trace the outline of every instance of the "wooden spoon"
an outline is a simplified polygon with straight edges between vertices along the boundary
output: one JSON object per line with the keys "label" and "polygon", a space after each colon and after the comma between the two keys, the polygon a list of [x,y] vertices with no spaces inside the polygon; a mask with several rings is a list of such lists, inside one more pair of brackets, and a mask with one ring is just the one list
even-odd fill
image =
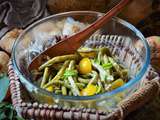
{"label": "wooden spoon", "polygon": [[74,53],[82,44],[84,42],[96,31],[104,25],[115,15],[120,12],[121,9],[125,7],[130,0],[121,0],[118,4],[109,11],[102,17],[97,20],[92,24],[85,29],[75,34],[74,35],[64,39],[52,46],[47,49],[33,59],[28,68],[29,70],[33,70],[38,69],[38,68],[42,63],[42,59],[44,55],[46,55],[52,58],[52,57],[62,55]]}

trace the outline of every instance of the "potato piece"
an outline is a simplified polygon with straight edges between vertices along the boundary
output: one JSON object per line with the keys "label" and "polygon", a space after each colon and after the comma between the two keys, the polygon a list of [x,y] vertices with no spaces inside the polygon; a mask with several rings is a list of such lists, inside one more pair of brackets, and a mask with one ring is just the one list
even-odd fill
{"label": "potato piece", "polygon": [[152,67],[156,69],[159,74],[160,72],[160,36],[149,36],[151,37],[147,37],[148,42],[150,47],[151,53],[151,65],[154,66]]}
{"label": "potato piece", "polygon": [[[118,16],[128,21],[129,22],[130,22],[135,25],[139,23],[142,19],[146,18],[152,11],[152,0],[132,0],[121,12],[121,14],[118,14],[121,16]],[[132,12],[132,16],[131,14]]]}
{"label": "potato piece", "polygon": [[[61,31],[63,27],[63,26],[58,25],[60,24],[56,24],[57,20],[56,22],[54,21],[50,21],[43,23],[39,25],[33,29],[33,34],[34,36],[38,36],[40,34],[41,35],[45,33],[47,36],[48,34],[52,36],[55,35],[61,35]],[[64,24],[63,21],[64,23],[63,19],[61,23],[63,25]]]}
{"label": "potato piece", "polygon": [[12,47],[14,42],[22,30],[18,29],[16,29],[16,28],[12,30],[5,34],[0,41],[0,47],[4,50],[9,53],[11,53]]}
{"label": "potato piece", "polygon": [[7,66],[10,58],[9,57],[5,52],[1,51],[0,52],[0,73],[6,73],[8,69],[8,66]]}
{"label": "potato piece", "polygon": [[[159,74],[160,72],[160,63],[159,65],[160,61],[160,36],[151,36],[146,38],[148,42],[150,48],[151,56],[151,64]],[[135,43],[135,47],[139,53],[140,54],[144,55],[143,54],[145,49],[144,46],[140,40],[139,40]]]}

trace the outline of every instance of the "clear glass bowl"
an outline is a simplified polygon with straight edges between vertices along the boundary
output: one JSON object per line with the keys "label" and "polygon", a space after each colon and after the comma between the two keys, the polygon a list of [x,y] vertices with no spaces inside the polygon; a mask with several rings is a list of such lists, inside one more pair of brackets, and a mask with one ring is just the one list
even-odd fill
{"label": "clear glass bowl", "polygon": [[59,25],[54,25],[54,23],[57,23],[67,17],[71,17],[78,21],[82,22],[88,25],[92,23],[104,14],[100,13],[91,11],[75,11],[73,12],[69,12],[53,15],[38,21],[34,23],[24,30],[22,34],[18,38],[15,43],[13,47],[12,56],[12,61],[15,72],[19,76],[20,80],[29,92],[33,99],[42,103],[55,104],[64,107],[88,108],[92,108],[100,110],[110,111],[115,108],[116,108],[119,102],[129,96],[139,88],[141,81],[144,77],[150,62],[150,51],[146,40],[143,36],[134,26],[123,20],[115,17],[113,18],[94,34],[104,35],[102,36],[98,36],[92,37],[84,43],[84,46],[92,47],[95,46],[108,46],[114,56],[129,69],[129,73],[131,78],[125,85],[114,90],[110,92],[107,92],[100,94],[92,96],[68,96],[58,95],[49,92],[41,88],[36,85],[31,77],[27,68],[30,63],[35,56],[39,54],[45,49],[51,45],[56,43],[55,35],[62,35],[62,30],[57,31],[57,27],[62,27],[62,23],[57,24]]}

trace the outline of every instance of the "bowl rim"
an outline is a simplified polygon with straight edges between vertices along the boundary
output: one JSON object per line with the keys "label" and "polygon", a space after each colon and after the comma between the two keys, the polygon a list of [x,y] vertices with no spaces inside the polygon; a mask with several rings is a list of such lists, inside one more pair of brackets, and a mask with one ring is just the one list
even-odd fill
{"label": "bowl rim", "polygon": [[55,99],[72,100],[78,101],[81,100],[88,100],[101,99],[112,96],[120,92],[122,92],[126,89],[130,87],[142,79],[143,75],[145,75],[146,72],[149,66],[150,62],[150,49],[147,41],[139,30],[131,24],[126,21],[121,19],[117,17],[114,17],[111,19],[126,27],[135,33],[140,39],[143,43],[145,47],[146,51],[146,54],[144,64],[143,66],[137,75],[138,76],[136,76],[128,81],[127,83],[120,87],[111,91],[91,96],[70,96],[58,95],[54,93],[49,92],[46,90],[45,90],[34,84],[30,81],[26,79],[20,71],[17,64],[16,63],[16,57],[15,53],[16,49],[16,46],[19,42],[21,38],[22,37],[31,29],[38,25],[42,23],[44,23],[52,18],[56,17],[60,17],[66,15],[66,16],[70,14],[89,14],[94,15],[94,14],[100,17],[101,16],[105,14],[103,13],[102,13],[94,11],[68,11],[70,12],[65,12],[52,15],[39,20],[30,25],[20,34],[16,40],[13,45],[11,59],[13,66],[14,69],[16,74],[20,77],[20,81],[23,83],[25,83],[33,88],[34,88],[35,91],[39,91],[43,94],[45,94],[49,96],[51,96]]}

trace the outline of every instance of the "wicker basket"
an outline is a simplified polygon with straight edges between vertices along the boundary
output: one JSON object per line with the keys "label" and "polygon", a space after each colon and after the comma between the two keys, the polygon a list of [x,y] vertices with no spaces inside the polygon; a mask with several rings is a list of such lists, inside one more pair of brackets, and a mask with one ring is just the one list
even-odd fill
{"label": "wicker basket", "polygon": [[[30,96],[30,95],[25,88],[20,82],[19,78],[14,72],[12,65],[10,61],[9,67],[10,87],[11,88],[12,100],[14,106],[19,114],[20,115],[26,119],[38,119],[36,120],[45,119],[73,119],[78,120],[82,119],[91,120],[95,119],[98,120],[102,120],[106,119],[111,120],[118,119],[122,119],[130,113],[146,103],[147,102],[157,94],[158,94],[159,90],[160,83],[158,74],[155,72],[151,66],[150,67],[145,75],[141,81],[142,82],[139,89],[135,92],[134,92],[129,96],[120,102],[119,103],[117,107],[112,111],[110,112],[106,112],[99,110],[87,108],[72,108],[61,107],[58,105],[50,105],[44,102],[44,104],[38,103],[35,99],[35,102]],[[125,46],[126,45],[130,43],[129,42],[125,43],[123,39],[117,39],[120,37],[116,36],[110,36],[96,35],[90,40],[86,41],[84,45],[91,46],[93,47],[94,45],[98,46],[99,44],[102,45],[110,45],[112,53],[113,54],[119,53],[118,50],[111,46],[109,43],[116,44],[118,48],[123,42]],[[130,54],[128,48],[126,53]],[[129,62],[134,63],[135,62],[131,62],[132,61],[134,61],[134,59],[130,59],[132,60]],[[137,51],[140,52],[142,51]],[[129,58],[128,61],[130,60]]]}
{"label": "wicker basket", "polygon": [[36,120],[44,119],[48,120],[53,119],[70,119],[81,120],[79,119],[86,120],[114,120],[122,119],[126,116],[131,112],[135,110],[143,105],[150,100],[156,95],[158,94],[159,90],[160,83],[160,79],[158,75],[153,69],[151,66],[147,74],[146,79],[143,80],[143,84],[139,90],[137,91],[131,96],[124,100],[119,103],[118,108],[113,111],[110,113],[106,113],[103,111],[98,111],[90,109],[86,109],[80,110],[76,108],[70,108],[72,109],[64,108],[60,108],[59,106],[53,105],[44,104],[40,104],[37,102],[32,100],[27,92],[23,86],[20,82],[18,77],[14,72],[12,65],[11,61],[9,64],[9,69],[10,87],[12,98],[12,102],[19,115],[26,119],[38,119]]}

